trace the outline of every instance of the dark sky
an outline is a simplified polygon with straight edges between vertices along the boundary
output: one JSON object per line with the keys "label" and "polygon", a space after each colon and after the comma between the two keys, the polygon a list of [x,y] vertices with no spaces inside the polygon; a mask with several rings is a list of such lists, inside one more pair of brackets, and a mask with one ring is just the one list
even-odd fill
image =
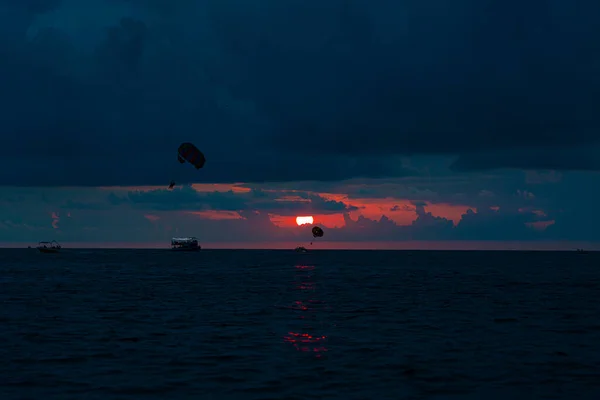
{"label": "dark sky", "polygon": [[[404,188],[420,186],[421,197],[410,198],[396,188],[382,197],[485,209],[500,203],[481,204],[478,196],[486,191],[509,200],[515,193],[532,192],[539,203],[527,206],[554,221],[554,239],[597,238],[599,192],[600,140],[600,3],[590,1],[396,0],[261,1],[225,0],[20,0],[0,0],[0,169],[0,187],[165,185],[172,179],[188,183],[244,183],[255,188],[278,184],[290,189],[312,181],[306,192],[329,192],[348,179],[361,179],[365,191],[379,191],[393,183]],[[496,228],[481,211],[463,218],[463,231],[472,217],[479,221],[474,233],[453,233],[452,238],[469,238],[485,234],[498,240],[525,239],[530,234]],[[194,142],[207,156],[206,167],[199,172],[176,163],[176,148],[182,141]],[[533,191],[527,178],[556,176]],[[532,222],[528,218],[513,221],[518,226]],[[410,203],[416,217],[420,206]],[[349,197],[348,186],[339,192]],[[526,206],[514,204],[513,212]]]}

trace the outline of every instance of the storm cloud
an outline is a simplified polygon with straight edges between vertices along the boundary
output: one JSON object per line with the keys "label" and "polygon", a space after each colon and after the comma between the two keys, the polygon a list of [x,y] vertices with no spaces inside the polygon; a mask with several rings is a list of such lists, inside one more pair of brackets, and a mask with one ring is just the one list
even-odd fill
{"label": "storm cloud", "polygon": [[[459,0],[452,2],[337,0],[319,2],[266,0],[256,4],[237,0],[191,1],[59,0],[1,1],[0,6],[0,112],[3,144],[0,148],[0,185],[65,186],[164,184],[171,179],[190,182],[266,182],[415,176],[421,173],[402,163],[402,156],[458,157],[454,170],[481,170],[498,168],[598,170],[600,116],[597,112],[600,93],[600,27],[596,21],[600,6],[593,2]],[[207,154],[206,168],[198,172],[175,163],[176,147],[185,140],[196,144]]]}

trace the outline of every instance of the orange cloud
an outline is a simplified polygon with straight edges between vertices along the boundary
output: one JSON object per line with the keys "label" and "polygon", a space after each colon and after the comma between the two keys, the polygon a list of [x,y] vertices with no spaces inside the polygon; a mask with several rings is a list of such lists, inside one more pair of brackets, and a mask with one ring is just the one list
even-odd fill
{"label": "orange cloud", "polygon": [[52,223],[52,227],[55,229],[59,229],[58,225],[60,221],[60,218],[58,213],[56,212],[51,212]]}
{"label": "orange cloud", "polygon": [[438,217],[442,217],[452,221],[456,225],[461,221],[462,215],[466,213],[468,209],[470,209],[477,213],[477,208],[461,205],[454,205],[442,203],[436,204],[429,204],[424,207],[426,212],[430,212],[433,216]]}
{"label": "orange cloud", "polygon": [[550,220],[546,221],[543,221],[529,222],[525,224],[530,228],[540,231],[544,231],[546,229],[550,226],[555,224],[555,220]]}
{"label": "orange cloud", "polygon": [[149,214],[145,214],[144,217],[145,218],[152,222],[158,221],[160,218],[160,217],[155,215]]}
{"label": "orange cloud", "polygon": [[416,212],[416,207],[407,201],[391,198],[378,198],[374,199],[368,198],[354,198],[350,200],[347,195],[326,193],[319,193],[319,195],[328,200],[333,200],[346,203],[347,204],[359,208],[359,210],[350,212],[350,216],[356,220],[360,215],[373,220],[379,220],[384,214],[398,225],[410,225],[417,217]]}
{"label": "orange cloud", "polygon": [[531,207],[520,207],[522,208],[518,208],[518,212],[523,213],[532,213],[537,216],[542,218],[547,216],[546,212],[542,210],[533,208]]}
{"label": "orange cloud", "polygon": [[199,192],[227,192],[231,191],[235,193],[249,193],[252,189],[245,187],[244,188],[242,183],[225,184],[221,183],[219,184],[192,184],[192,188]]}
{"label": "orange cloud", "polygon": [[[407,226],[412,224],[417,218],[416,207],[411,201],[389,197],[385,198],[357,198],[349,199],[347,195],[324,193],[319,194],[328,200],[341,201],[345,203],[359,208],[359,210],[349,213],[353,219],[357,219],[360,215],[373,220],[378,220],[384,215],[397,224],[401,226]],[[443,203],[433,204],[428,203],[424,208],[426,212],[430,212],[434,217],[442,217],[452,221],[456,225],[461,219],[463,214],[469,209],[478,212],[475,208],[464,205],[455,205]]]}

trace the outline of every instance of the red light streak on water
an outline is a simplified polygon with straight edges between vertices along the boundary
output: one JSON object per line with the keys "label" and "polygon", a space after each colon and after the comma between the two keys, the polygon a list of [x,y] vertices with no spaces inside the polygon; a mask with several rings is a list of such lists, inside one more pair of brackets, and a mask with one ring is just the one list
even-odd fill
{"label": "red light streak on water", "polygon": [[327,336],[314,333],[308,333],[314,331],[313,327],[308,325],[307,319],[314,320],[321,308],[314,306],[325,305],[323,301],[314,298],[316,291],[316,284],[313,279],[313,273],[315,266],[299,265],[295,267],[294,291],[298,291],[303,295],[302,297],[308,296],[308,298],[300,299],[296,300],[287,308],[302,313],[297,317],[304,322],[302,331],[291,331],[283,336],[283,341],[294,346],[295,349],[302,352],[313,353],[315,357],[319,358],[323,352],[329,351],[326,346]]}

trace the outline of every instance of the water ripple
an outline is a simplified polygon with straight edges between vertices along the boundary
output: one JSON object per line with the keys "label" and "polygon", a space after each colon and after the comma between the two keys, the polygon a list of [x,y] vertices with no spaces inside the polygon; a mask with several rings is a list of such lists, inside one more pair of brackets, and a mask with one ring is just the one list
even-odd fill
{"label": "water ripple", "polygon": [[123,398],[216,399],[475,399],[600,398],[600,325],[598,321],[600,297],[600,257],[593,253],[584,257],[572,253],[324,252],[206,251],[195,255],[153,251],[67,251],[58,255],[42,255],[28,251],[4,250],[0,252],[0,359],[0,399],[119,399]]}

